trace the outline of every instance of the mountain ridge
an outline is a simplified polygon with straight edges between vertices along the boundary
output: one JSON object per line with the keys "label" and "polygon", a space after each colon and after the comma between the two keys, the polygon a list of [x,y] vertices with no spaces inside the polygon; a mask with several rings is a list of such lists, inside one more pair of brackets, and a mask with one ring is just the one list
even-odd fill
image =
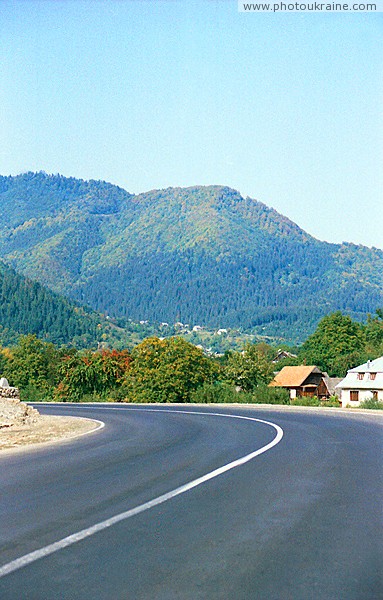
{"label": "mountain ridge", "polygon": [[134,195],[107,182],[93,180],[87,181],[39,172],[0,178],[0,207],[3,218],[0,230],[0,256],[18,271],[60,293],[112,316],[142,320],[174,322],[178,320],[214,327],[240,327],[299,341],[312,330],[319,319],[333,310],[341,310],[361,320],[383,303],[382,279],[383,265],[383,250],[348,243],[334,244],[317,240],[289,219],[263,203],[247,197],[227,186],[198,186],[167,188]]}

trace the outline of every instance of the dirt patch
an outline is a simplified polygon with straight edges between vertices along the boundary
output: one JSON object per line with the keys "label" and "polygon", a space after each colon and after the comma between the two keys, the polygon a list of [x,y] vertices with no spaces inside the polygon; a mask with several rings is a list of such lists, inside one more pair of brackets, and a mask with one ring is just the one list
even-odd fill
{"label": "dirt patch", "polygon": [[0,398],[0,451],[15,449],[22,449],[33,445],[45,443],[52,443],[61,441],[85,434],[100,427],[100,423],[89,419],[74,417],[48,416],[40,415],[38,411],[14,398],[8,399],[4,398]]}

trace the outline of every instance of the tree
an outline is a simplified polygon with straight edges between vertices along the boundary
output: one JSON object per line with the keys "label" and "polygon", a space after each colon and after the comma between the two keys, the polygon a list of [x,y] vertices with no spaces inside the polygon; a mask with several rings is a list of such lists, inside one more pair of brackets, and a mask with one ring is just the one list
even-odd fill
{"label": "tree", "polygon": [[59,365],[61,352],[51,343],[41,341],[34,335],[20,336],[19,344],[8,351],[7,359],[4,371],[5,377],[9,380],[10,384],[20,388],[21,399],[29,400],[40,400],[51,396],[54,386],[59,382]]}
{"label": "tree", "polygon": [[212,382],[217,376],[218,368],[212,359],[206,357],[201,349],[178,337],[163,339],[153,337],[145,340],[132,350],[132,365],[125,382],[129,402],[189,402],[193,391],[206,382]]}
{"label": "tree", "polygon": [[106,350],[94,352],[88,350],[69,354],[64,357],[60,366],[60,372],[61,380],[55,391],[55,398],[59,400],[64,400],[79,401],[84,395],[97,395],[102,398],[103,397],[120,386],[130,366],[130,356],[128,351]]}
{"label": "tree", "polygon": [[370,358],[381,356],[383,353],[383,309],[376,309],[376,316],[373,317],[369,316],[366,324],[364,330],[366,338],[367,350]]}
{"label": "tree", "polygon": [[7,367],[8,362],[8,358],[10,355],[9,349],[5,349],[0,347],[0,377],[2,377]]}
{"label": "tree", "polygon": [[363,325],[353,321],[350,317],[344,315],[338,311],[323,318],[319,323],[316,330],[306,341],[302,346],[299,356],[300,360],[310,365],[315,365],[324,371],[328,372],[330,376],[336,376],[341,377],[345,375],[348,369],[367,360],[366,351],[366,338]]}
{"label": "tree", "polygon": [[227,381],[237,386],[241,387],[242,390],[250,392],[254,390],[260,383],[269,383],[273,375],[273,368],[271,363],[268,359],[263,347],[247,343],[243,352],[233,352],[229,355],[225,369],[225,373]]}

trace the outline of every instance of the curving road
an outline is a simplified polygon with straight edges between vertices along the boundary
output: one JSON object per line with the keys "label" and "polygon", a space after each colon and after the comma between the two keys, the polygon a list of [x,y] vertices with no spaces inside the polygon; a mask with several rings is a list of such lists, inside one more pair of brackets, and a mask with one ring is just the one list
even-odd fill
{"label": "curving road", "polygon": [[0,458],[0,596],[2,600],[104,599],[111,600],[179,600],[214,599],[243,600],[381,600],[383,596],[383,537],[382,525],[383,455],[382,419],[380,415],[310,410],[176,406],[78,405],[40,405],[41,413],[87,416],[104,421],[106,426],[96,433],[62,444]]}

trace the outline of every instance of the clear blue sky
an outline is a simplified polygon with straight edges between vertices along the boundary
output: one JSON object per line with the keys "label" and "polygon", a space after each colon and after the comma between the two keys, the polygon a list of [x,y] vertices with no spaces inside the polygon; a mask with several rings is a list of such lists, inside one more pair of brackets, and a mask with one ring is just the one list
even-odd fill
{"label": "clear blue sky", "polygon": [[203,184],[225,184],[280,211],[317,238],[333,242],[348,241],[383,248],[383,13],[248,14],[238,13],[236,0],[170,0],[68,1],[1,0],[0,5],[0,173],[5,175],[38,170],[83,178],[104,179],[135,193],[157,188]]}

